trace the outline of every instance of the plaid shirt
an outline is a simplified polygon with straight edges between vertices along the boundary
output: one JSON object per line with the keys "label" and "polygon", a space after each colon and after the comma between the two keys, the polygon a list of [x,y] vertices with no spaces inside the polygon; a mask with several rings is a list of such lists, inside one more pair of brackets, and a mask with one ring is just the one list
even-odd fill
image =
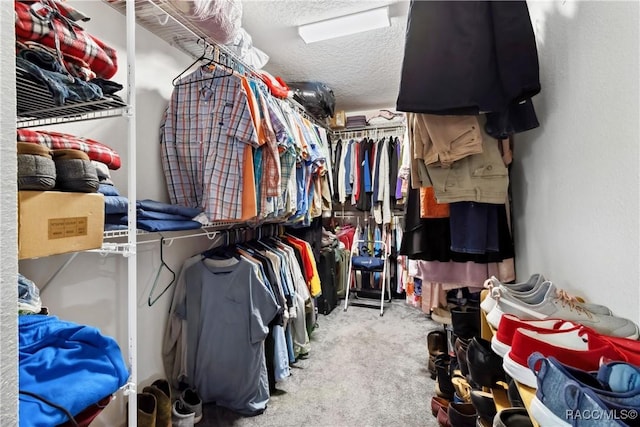
{"label": "plaid shirt", "polygon": [[257,135],[247,103],[247,96],[240,79],[235,76],[207,79],[225,73],[216,69],[211,73],[200,67],[195,72],[181,80],[174,90],[161,127],[161,157],[171,203],[192,207],[201,207],[210,221],[223,220],[236,220],[242,218],[242,198],[243,178],[242,174],[245,144],[258,145]]}
{"label": "plaid shirt", "polygon": [[35,143],[49,147],[51,149],[74,149],[86,152],[90,159],[106,164],[110,169],[115,170],[121,168],[121,160],[119,154],[111,148],[97,141],[91,139],[58,132],[26,129],[17,129],[17,142],[24,142]]}
{"label": "plaid shirt", "polygon": [[67,5],[54,0],[21,0],[15,2],[15,14],[16,42],[35,41],[54,49],[69,57],[76,57],[88,64],[98,77],[111,78],[117,71],[116,51],[88,33],[73,21],[77,19],[82,19],[82,15]]}

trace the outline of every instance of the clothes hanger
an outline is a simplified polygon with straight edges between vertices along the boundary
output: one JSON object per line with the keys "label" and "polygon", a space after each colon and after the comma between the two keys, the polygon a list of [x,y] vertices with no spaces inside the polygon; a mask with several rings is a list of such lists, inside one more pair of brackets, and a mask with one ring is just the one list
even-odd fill
{"label": "clothes hanger", "polygon": [[[212,80],[220,78],[224,78],[233,75],[234,69],[225,64],[221,62],[216,61],[212,54],[211,58],[207,58],[207,52],[210,47],[215,51],[218,49],[207,44],[204,40],[198,38],[197,44],[200,44],[201,40],[204,46],[203,54],[186,68],[177,76],[172,80],[172,84],[174,87],[191,84],[204,81]],[[209,61],[203,66],[209,67],[213,64],[223,67],[229,71],[225,75],[214,76],[202,79],[187,82],[183,83],[178,83],[181,77],[197,63],[206,59]]]}
{"label": "clothes hanger", "polygon": [[[161,236],[160,243],[160,259],[161,263],[158,269],[150,292],[148,298],[148,306],[151,307],[156,303],[158,299],[162,297],[175,281],[176,279],[176,274],[166,263],[164,259],[163,252],[163,248],[165,244],[165,238]],[[155,289],[158,284],[159,277],[163,268],[167,270],[171,275],[171,280],[168,284],[157,297],[153,298],[152,297]]]}

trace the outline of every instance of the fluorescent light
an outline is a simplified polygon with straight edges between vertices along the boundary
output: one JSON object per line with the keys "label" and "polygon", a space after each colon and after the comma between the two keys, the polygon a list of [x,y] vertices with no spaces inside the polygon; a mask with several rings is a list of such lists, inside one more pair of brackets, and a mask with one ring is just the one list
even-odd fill
{"label": "fluorescent light", "polygon": [[335,38],[390,26],[388,6],[373,9],[313,23],[298,26],[298,32],[300,36],[307,44],[323,40]]}

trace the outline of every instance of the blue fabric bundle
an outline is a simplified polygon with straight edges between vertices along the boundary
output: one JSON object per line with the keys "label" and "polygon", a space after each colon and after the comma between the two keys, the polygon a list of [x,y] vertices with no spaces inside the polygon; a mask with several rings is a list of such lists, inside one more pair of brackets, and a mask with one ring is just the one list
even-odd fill
{"label": "blue fabric bundle", "polygon": [[[34,315],[19,315],[19,390],[31,392],[67,409],[73,415],[77,415],[85,408],[112,394],[125,385],[129,376],[120,348],[113,338],[102,335],[97,328],[60,320],[56,316]],[[19,398],[19,417],[21,426],[54,426],[68,421],[67,416],[61,411],[47,404],[35,397],[20,393]]]}

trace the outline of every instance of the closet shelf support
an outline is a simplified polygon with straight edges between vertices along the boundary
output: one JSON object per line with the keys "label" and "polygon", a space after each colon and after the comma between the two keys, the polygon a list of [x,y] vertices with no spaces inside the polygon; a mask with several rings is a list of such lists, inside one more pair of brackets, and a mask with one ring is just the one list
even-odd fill
{"label": "closet shelf support", "polygon": [[136,395],[137,393],[137,386],[135,382],[129,381],[120,389],[122,389],[125,396]]}

